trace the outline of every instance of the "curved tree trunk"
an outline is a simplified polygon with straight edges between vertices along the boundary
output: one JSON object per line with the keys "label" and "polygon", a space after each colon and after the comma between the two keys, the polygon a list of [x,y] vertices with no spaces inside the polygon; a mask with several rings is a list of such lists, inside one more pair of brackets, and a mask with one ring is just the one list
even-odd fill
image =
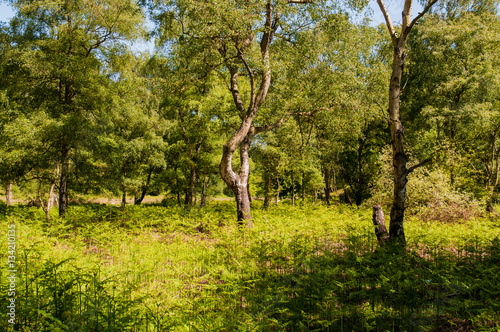
{"label": "curved tree trunk", "polygon": [[137,205],[141,204],[146,195],[149,188],[151,178],[153,170],[153,167],[151,167],[148,174],[146,182],[146,184],[142,186],[140,195],[134,198],[134,204]]}
{"label": "curved tree trunk", "polygon": [[[235,195],[235,199],[237,208],[237,215],[238,221],[241,225],[246,222],[248,227],[253,227],[252,223],[248,186],[249,171],[250,167],[249,162],[249,157],[248,153],[254,133],[254,131],[249,122],[249,128],[244,136],[241,128],[233,137],[229,142],[224,145],[223,156],[220,166],[221,177]],[[232,169],[231,163],[233,154],[238,145],[240,148],[240,162],[241,166],[240,173],[236,174]],[[242,143],[236,144],[239,139]],[[245,122],[243,122],[242,127],[244,129]]]}
{"label": "curved tree trunk", "polygon": [[294,172],[292,169],[291,174],[292,190],[292,206],[295,206],[295,185]]}

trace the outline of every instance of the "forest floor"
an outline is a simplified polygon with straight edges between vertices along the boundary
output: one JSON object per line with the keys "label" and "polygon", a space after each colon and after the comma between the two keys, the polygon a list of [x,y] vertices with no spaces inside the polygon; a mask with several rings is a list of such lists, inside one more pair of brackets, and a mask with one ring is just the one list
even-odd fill
{"label": "forest floor", "polygon": [[[12,284],[8,273],[15,273],[15,326],[8,323],[7,305],[0,306],[0,330],[41,331],[499,331],[500,325],[500,219],[490,216],[452,223],[419,220],[408,216],[405,226],[408,244],[406,250],[378,247],[371,220],[371,210],[354,208],[341,205],[327,207],[321,204],[292,207],[288,201],[268,211],[260,209],[262,202],[255,202],[253,212],[254,227],[250,229],[236,224],[234,203],[229,201],[212,201],[204,208],[183,209],[168,200],[160,204],[129,206],[121,213],[118,207],[97,202],[70,206],[65,220],[57,219],[55,210],[51,222],[46,222],[41,208],[21,206],[2,207],[3,226],[0,230],[0,258],[3,262],[1,288],[4,304],[11,299],[6,295]],[[14,270],[5,265],[15,255]],[[10,229],[15,229],[15,238],[8,237]],[[16,250],[6,250],[13,240]]]}

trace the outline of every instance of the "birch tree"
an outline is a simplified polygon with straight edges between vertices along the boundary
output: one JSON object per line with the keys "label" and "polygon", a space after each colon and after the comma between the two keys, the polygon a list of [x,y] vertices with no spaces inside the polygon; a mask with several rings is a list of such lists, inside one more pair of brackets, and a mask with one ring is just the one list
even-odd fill
{"label": "birch tree", "polygon": [[389,35],[393,46],[392,69],[389,85],[388,112],[390,125],[394,181],[392,206],[390,214],[390,218],[389,237],[392,242],[396,242],[405,247],[406,243],[403,224],[405,208],[407,177],[413,170],[428,162],[428,160],[408,168],[407,167],[408,158],[405,152],[405,130],[401,121],[400,106],[400,99],[402,91],[401,80],[406,58],[406,45],[412,29],[420,19],[439,0],[431,0],[426,3],[424,8],[415,18],[411,19],[412,0],[405,0],[402,15],[402,23],[398,32],[393,24],[383,0],[376,0],[384,17]]}

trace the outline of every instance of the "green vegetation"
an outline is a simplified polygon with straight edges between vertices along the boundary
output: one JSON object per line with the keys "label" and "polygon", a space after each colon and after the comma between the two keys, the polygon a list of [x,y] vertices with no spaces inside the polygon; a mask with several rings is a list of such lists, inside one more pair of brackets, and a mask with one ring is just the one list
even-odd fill
{"label": "green vegetation", "polygon": [[[350,331],[426,331],[495,330],[500,328],[500,231],[498,219],[480,218],[451,224],[434,221],[425,222],[412,218],[407,222],[408,248],[404,254],[396,254],[389,248],[379,248],[373,234],[371,211],[338,205],[330,207],[308,203],[308,207],[292,207],[286,202],[265,212],[254,208],[254,229],[239,227],[234,219],[234,207],[226,202],[213,202],[204,208],[189,211],[166,203],[162,205],[128,206],[123,213],[116,207],[94,204],[71,206],[64,220],[56,218],[49,225],[40,209],[24,207],[7,208],[6,221],[16,224],[18,260],[17,304],[16,329],[22,331]],[[1,247],[6,248],[6,226],[0,230]],[[5,272],[2,273],[2,299],[6,293]],[[0,320],[3,331],[8,329],[6,320]],[[6,261],[6,253],[2,250],[0,260]],[[5,316],[7,308],[2,305],[1,316]]]}
{"label": "green vegetation", "polygon": [[[402,0],[398,17],[379,0],[375,9],[365,0],[6,0],[13,10],[13,18],[0,24],[0,213],[4,227],[0,227],[0,299],[0,312],[5,319],[9,304],[16,300],[16,319],[0,321],[0,330],[41,331],[297,331],[308,330],[441,331],[500,330],[500,226],[500,0],[422,0],[416,9],[412,0]],[[133,43],[154,42],[155,48],[141,54]],[[16,295],[9,291],[12,281],[8,267],[16,269]],[[382,14],[384,22],[372,22],[372,9]]]}

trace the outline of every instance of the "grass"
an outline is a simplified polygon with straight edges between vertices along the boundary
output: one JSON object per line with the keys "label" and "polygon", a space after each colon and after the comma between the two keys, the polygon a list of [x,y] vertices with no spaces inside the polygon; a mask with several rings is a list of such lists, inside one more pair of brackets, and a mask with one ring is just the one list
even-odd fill
{"label": "grass", "polygon": [[[17,232],[16,330],[23,331],[472,331],[499,331],[500,324],[500,223],[497,219],[484,218],[451,224],[410,219],[405,223],[408,248],[404,255],[378,247],[371,223],[371,211],[341,206],[328,208],[320,205],[293,208],[285,203],[269,212],[253,208],[254,229],[239,228],[234,220],[234,202],[212,202],[208,207],[189,211],[173,206],[129,206],[122,214],[118,208],[95,204],[71,206],[64,221],[55,216],[50,224],[45,223],[42,209],[22,207],[9,208],[0,232],[0,247],[7,248],[7,224],[15,223]],[[7,304],[7,269],[4,263],[1,276],[2,303]],[[0,326],[1,331],[13,330],[6,317],[7,307],[2,304]],[[0,252],[0,260],[6,263],[8,254],[6,249]]]}

